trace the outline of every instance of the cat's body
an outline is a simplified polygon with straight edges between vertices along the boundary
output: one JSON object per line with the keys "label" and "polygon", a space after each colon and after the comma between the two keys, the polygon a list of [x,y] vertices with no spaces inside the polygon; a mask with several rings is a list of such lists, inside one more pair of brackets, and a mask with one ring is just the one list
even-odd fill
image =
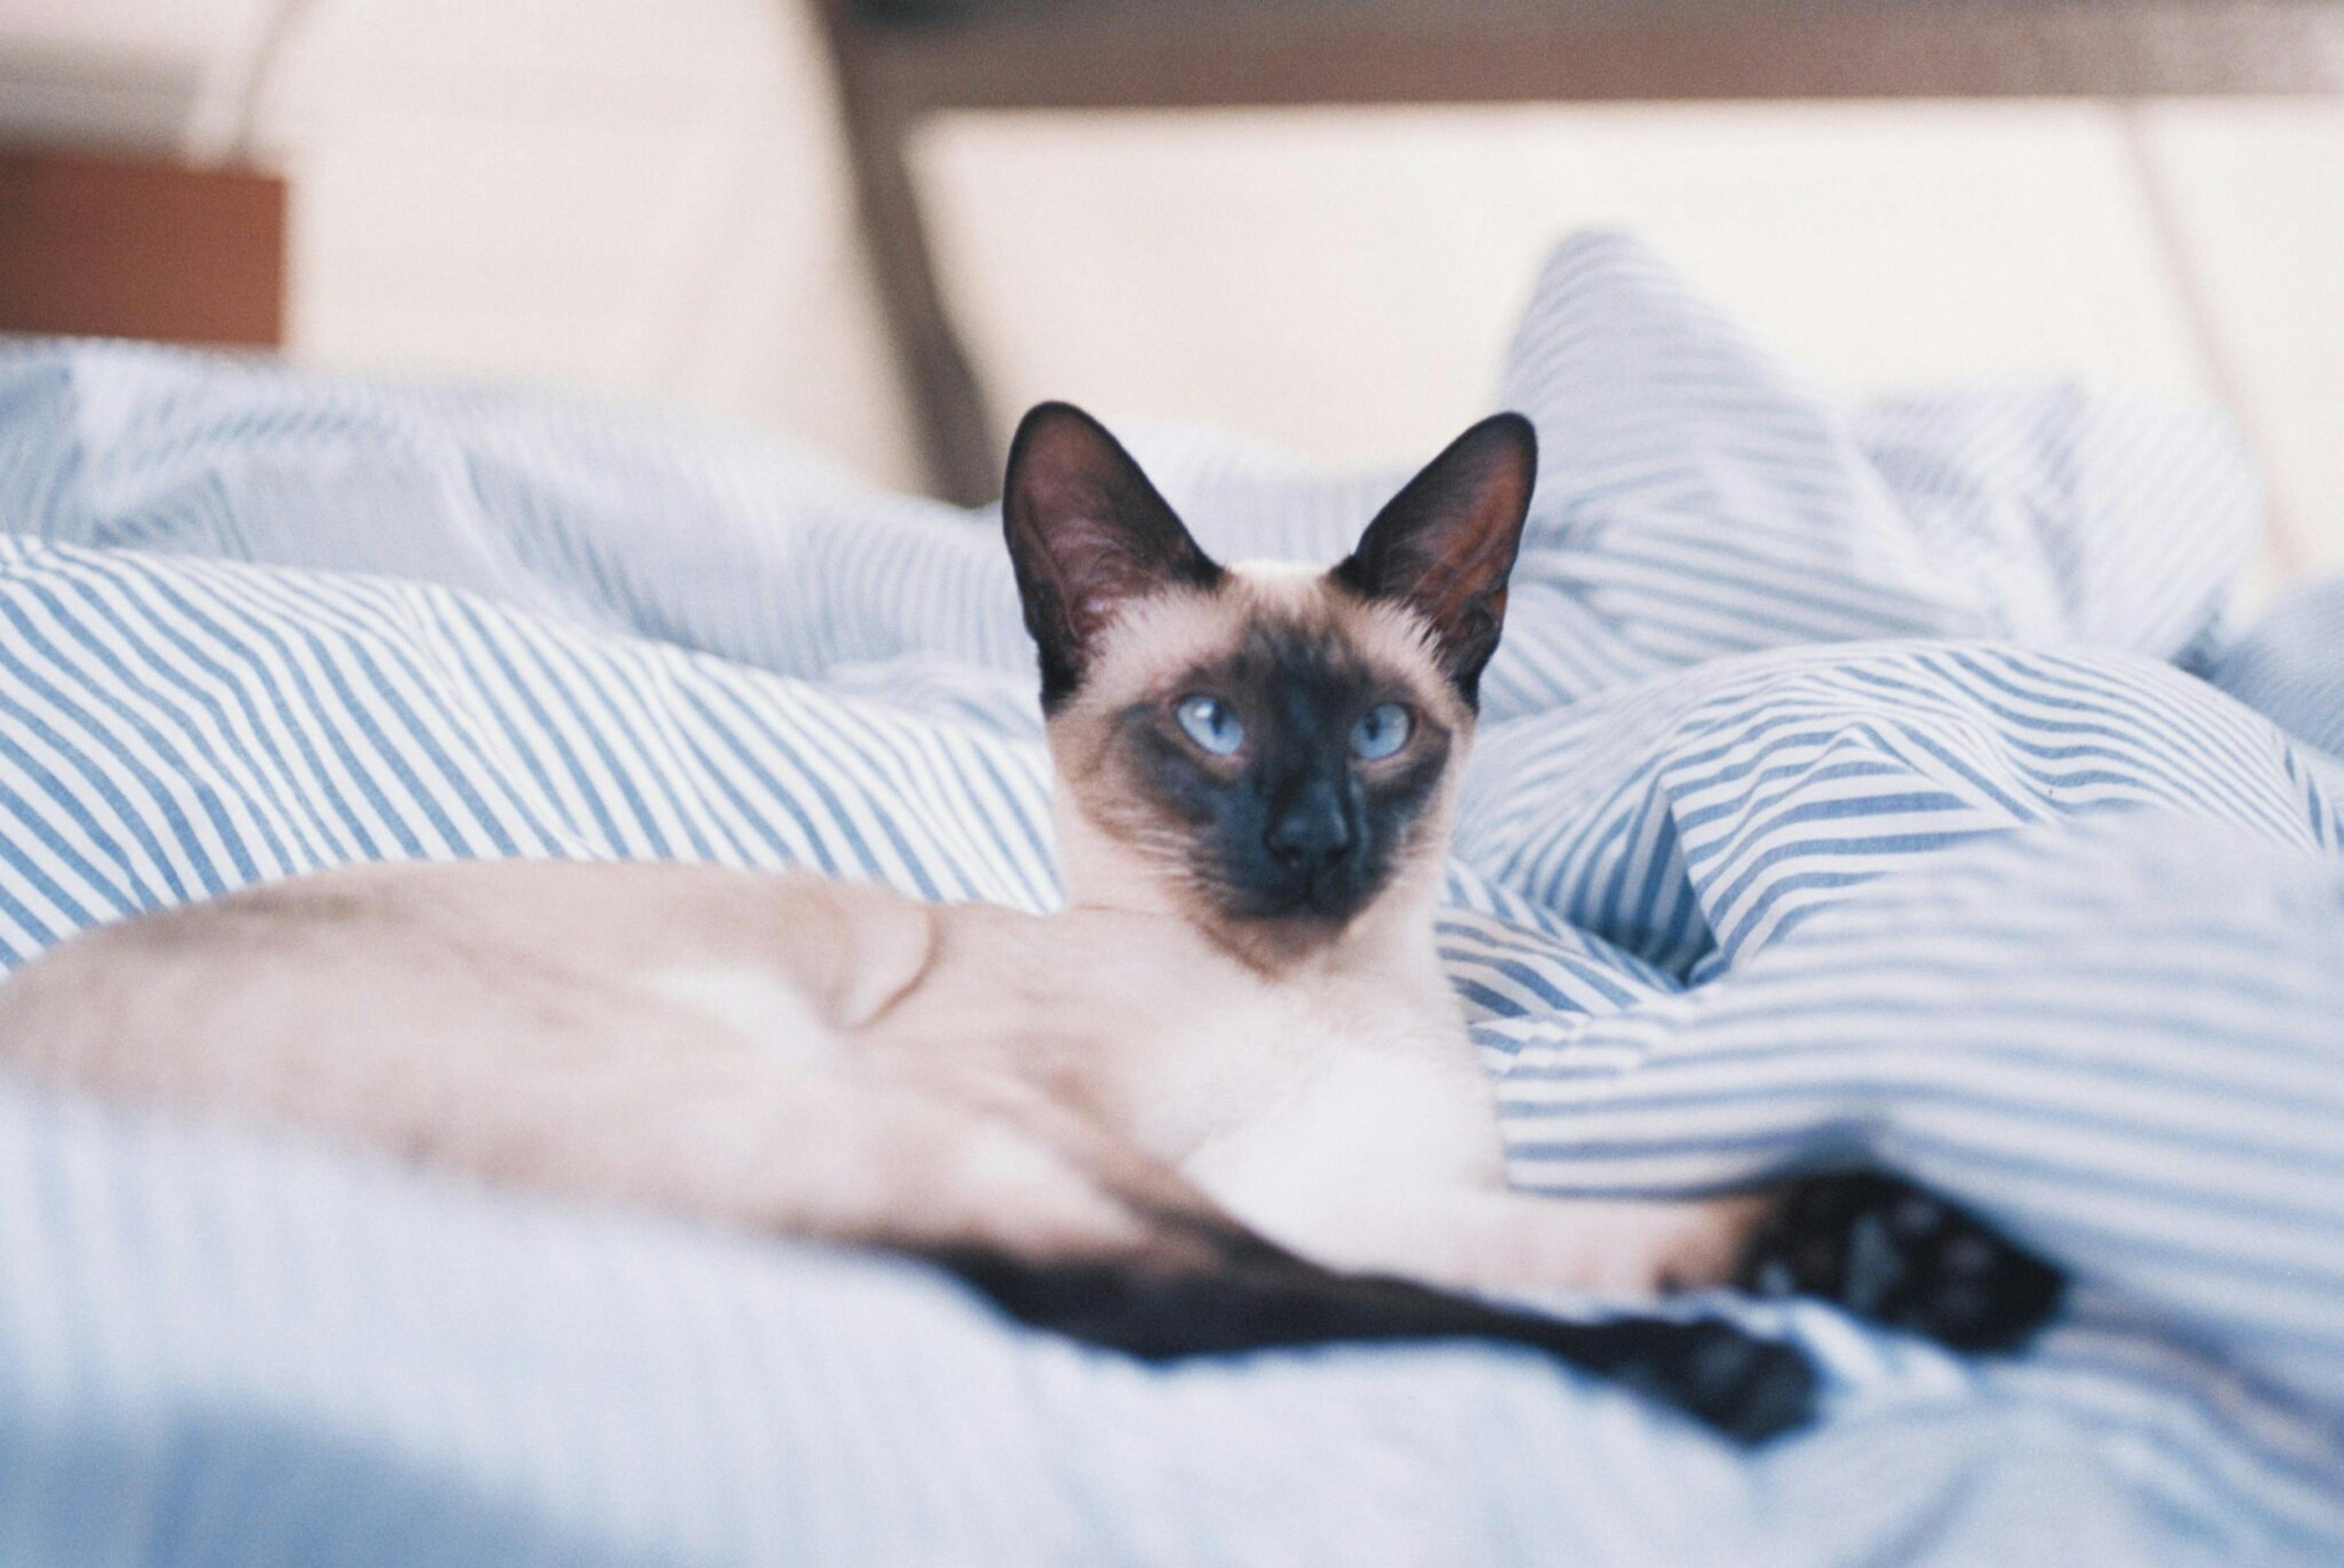
{"label": "cat's body", "polygon": [[0,989],[0,1047],[20,1069],[126,1099],[270,1122],[458,1168],[490,1180],[673,1207],[751,1226],[911,1246],[977,1239],[1039,1257],[1114,1254],[1150,1239],[1112,1193],[1142,1192],[1171,1207],[1222,1211],[1320,1263],[1466,1287],[1638,1290],[1726,1277],[1743,1233],[1733,1206],[1571,1206],[1506,1189],[1489,1092],[1444,982],[1329,966],[1305,979],[1268,979],[1170,916],[1080,906],[1039,917],[985,905],[928,905],[875,888],[707,867],[501,862],[364,867],[301,879],[103,929],[45,956]]}
{"label": "cat's body", "polygon": [[[68,942],[0,986],[0,1052],[21,1071],[126,1099],[274,1124],[522,1185],[942,1257],[1031,1320],[1148,1353],[1466,1332],[1521,1340],[1621,1374],[1745,1434],[1774,1430],[1803,1409],[1807,1378],[1793,1358],[1713,1324],[1556,1325],[1343,1270],[1459,1288],[1652,1290],[1725,1282],[1771,1263],[1814,1286],[1813,1234],[1781,1234],[1780,1195],[1671,1204],[1554,1202],[1508,1189],[1489,1089],[1438,958],[1432,912],[1481,668],[1493,650],[1531,472],[1528,425],[1505,418],[1476,427],[1410,484],[1333,571],[1213,564],[1106,433],[1071,409],[1031,415],[1013,455],[1005,523],[1041,660],[1068,907],[1050,916],[915,902],[882,889],[703,867],[502,863],[336,871],[130,922]],[[2049,1305],[2039,1267],[2000,1248],[2029,1322]]]}

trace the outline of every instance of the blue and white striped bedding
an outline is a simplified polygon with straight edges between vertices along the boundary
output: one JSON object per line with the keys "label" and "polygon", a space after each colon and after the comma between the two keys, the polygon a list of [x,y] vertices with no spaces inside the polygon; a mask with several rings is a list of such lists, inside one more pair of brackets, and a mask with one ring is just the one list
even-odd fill
{"label": "blue and white striped bedding", "polygon": [[[1810,1345],[1834,1379],[1824,1424],[1754,1456],[1733,1452],[1601,1385],[1494,1349],[1354,1350],[1150,1370],[1005,1328],[950,1283],[907,1264],[528,1201],[365,1162],[0,1087],[0,1563],[2317,1563],[2344,1559],[2344,594],[2313,591],[2240,636],[2219,610],[2255,543],[2255,485],[2228,429],[2203,411],[2056,385],[1863,401],[1798,378],[1624,239],[1581,236],[1549,264],[1510,357],[1501,399],[1538,420],[1544,468],[1458,842],[1443,949],[1499,1086],[1516,1179],[1561,1192],[1682,1192],[1808,1161],[1871,1155],[1963,1196],[2078,1273],[2073,1311],[2027,1356],[1967,1362],[1809,1304],[1734,1308]],[[1056,897],[1028,659],[995,531],[947,508],[864,491],[772,445],[635,410],[349,381],[130,346],[25,343],[0,359],[0,958],[11,963],[91,923],[352,859],[524,855],[813,865],[935,896],[1046,906]],[[1212,550],[1332,557],[1399,475],[1329,478],[1216,436],[1158,430],[1133,443]]]}

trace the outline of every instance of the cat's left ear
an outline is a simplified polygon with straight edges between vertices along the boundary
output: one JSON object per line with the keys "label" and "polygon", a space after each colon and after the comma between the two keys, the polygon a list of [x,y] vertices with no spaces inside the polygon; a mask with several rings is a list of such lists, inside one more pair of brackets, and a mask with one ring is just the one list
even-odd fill
{"label": "cat's left ear", "polygon": [[1530,420],[1518,414],[1502,412],[1470,428],[1412,479],[1371,522],[1353,553],[1330,571],[1333,580],[1362,596],[1399,602],[1417,612],[1430,625],[1440,667],[1470,707],[1478,708],[1478,681],[1499,643],[1507,592],[1536,477],[1536,436]]}
{"label": "cat's left ear", "polygon": [[1096,419],[1066,403],[1044,403],[1028,411],[1011,443],[1003,502],[1004,526],[1028,629],[1040,658],[1043,707],[1049,712],[1073,693],[1102,633],[1126,603],[1177,585],[1210,590],[1222,575],[1128,453]]}

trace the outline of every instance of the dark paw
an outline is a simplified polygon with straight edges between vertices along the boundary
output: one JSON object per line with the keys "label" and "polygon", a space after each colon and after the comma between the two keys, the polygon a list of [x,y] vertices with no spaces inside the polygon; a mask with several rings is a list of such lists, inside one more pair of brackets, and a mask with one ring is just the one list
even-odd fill
{"label": "dark paw", "polygon": [[1712,1318],[1686,1321],[1641,1318],[1612,1320],[1591,1328],[1605,1338],[1602,1371],[1623,1386],[1676,1408],[1732,1439],[1753,1444],[1805,1424],[1814,1415],[1819,1380],[1811,1360],[1796,1348],[1755,1336],[1726,1321]]}
{"label": "dark paw", "polygon": [[2044,1324],[2060,1304],[2066,1281],[2055,1268],[2008,1241],[1960,1208],[1898,1178],[1875,1172],[1802,1178],[1779,1189],[1776,1203],[1753,1234],[1738,1273],[1738,1283],[1760,1295],[1814,1295],[1875,1322],[1928,1336],[1953,1348],[1977,1351],[2014,1348]]}

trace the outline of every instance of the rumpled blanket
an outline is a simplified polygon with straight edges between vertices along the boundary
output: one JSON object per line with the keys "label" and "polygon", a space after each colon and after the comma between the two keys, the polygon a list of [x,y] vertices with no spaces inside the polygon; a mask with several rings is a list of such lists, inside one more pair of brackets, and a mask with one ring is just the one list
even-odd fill
{"label": "rumpled blanket", "polygon": [[[1743,1453],[1604,1384],[1491,1347],[1348,1348],[1151,1369],[1008,1326],[955,1283],[909,1262],[548,1203],[234,1130],[132,1114],[0,1081],[0,1562],[32,1563],[2219,1564],[2344,1561],[2344,591],[2309,589],[2242,632],[2222,612],[2256,541],[2258,492],[2237,440],[2209,411],[2057,382],[1862,399],[1797,374],[1623,237],[1582,234],[1552,256],[1512,345],[1496,400],[1536,420],[1542,471],[1456,840],[1442,950],[1498,1089],[1513,1178],[1555,1193],[1680,1194],[1841,1160],[1884,1161],[1962,1199],[2075,1273],[2069,1310],[2025,1354],[1965,1360],[1810,1304],[1702,1301],[1808,1346],[1832,1385],[1815,1429]],[[348,379],[131,345],[30,342],[0,349],[0,953],[10,965],[88,925],[354,860],[535,855],[813,866],[918,894],[1046,908],[1056,896],[1030,660],[993,520],[864,489],[772,442],[634,407]],[[1132,430],[1132,447],[1216,554],[1334,558],[1406,470],[1329,476],[1211,431]]]}

